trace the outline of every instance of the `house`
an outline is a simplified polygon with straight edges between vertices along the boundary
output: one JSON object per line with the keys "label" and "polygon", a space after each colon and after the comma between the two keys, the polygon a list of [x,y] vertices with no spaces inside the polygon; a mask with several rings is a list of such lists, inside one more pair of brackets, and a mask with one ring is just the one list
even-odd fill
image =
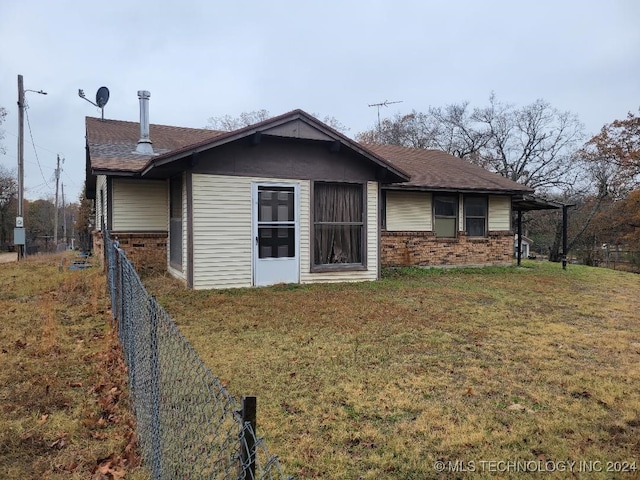
{"label": "house", "polygon": [[359,144],[299,109],[229,133],[149,124],[148,111],[149,93],[140,91],[141,123],[87,118],[87,197],[95,199],[96,225],[94,244],[99,250],[103,232],[110,231],[139,269],[163,269],[195,289],[258,286],[283,282],[298,283],[376,280],[382,265],[449,265],[510,263],[513,241],[511,226],[511,197],[532,190],[444,153]]}
{"label": "house", "polygon": [[512,221],[512,203],[526,194],[533,193],[532,189],[454,156],[441,151],[409,148],[391,145],[368,145],[369,150],[407,172],[411,178],[406,182],[395,182],[383,185],[383,227],[381,237],[381,252],[384,266],[465,266],[508,265],[512,263],[513,236]]}
{"label": "house", "polygon": [[[524,235],[522,235],[520,255],[521,258],[529,258],[531,254],[531,245],[534,244],[532,240]],[[518,235],[516,232],[514,239],[514,257],[518,257]]]}

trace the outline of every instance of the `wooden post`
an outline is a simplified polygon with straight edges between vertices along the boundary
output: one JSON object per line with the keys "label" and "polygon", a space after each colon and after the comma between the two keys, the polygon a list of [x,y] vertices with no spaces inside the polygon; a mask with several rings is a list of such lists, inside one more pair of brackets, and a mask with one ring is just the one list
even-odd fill
{"label": "wooden post", "polygon": [[[246,432],[243,436],[244,441],[241,441],[240,450],[241,448],[241,457],[242,465],[249,465],[241,470],[241,480],[248,480],[246,479],[255,480],[256,460],[256,426],[257,398],[254,396],[243,396],[242,401],[242,424],[243,432],[248,423],[251,427],[252,434],[247,435]],[[249,476],[245,475],[248,470]]]}

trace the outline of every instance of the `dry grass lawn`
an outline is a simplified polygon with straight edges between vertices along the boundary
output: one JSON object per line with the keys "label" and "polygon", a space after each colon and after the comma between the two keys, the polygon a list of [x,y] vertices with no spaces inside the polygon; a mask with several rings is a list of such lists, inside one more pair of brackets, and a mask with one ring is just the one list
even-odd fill
{"label": "dry grass lawn", "polygon": [[97,268],[74,273],[57,267],[68,257],[61,255],[48,255],[0,265],[0,479],[81,479],[106,480],[147,478],[142,470],[135,467],[139,462],[135,445],[133,417],[129,414],[125,371],[115,337],[111,329],[104,277]]}
{"label": "dry grass lawn", "polygon": [[[258,395],[258,430],[271,452],[278,455],[286,472],[300,478],[349,479],[416,479],[464,477],[468,474],[434,470],[435,461],[462,462],[458,466],[476,465],[473,476],[531,478],[531,473],[481,471],[481,461],[577,462],[593,461],[597,474],[572,473],[577,478],[638,478],[638,473],[605,472],[608,462],[640,462],[640,279],[638,275],[571,265],[565,272],[556,264],[533,262],[519,268],[387,272],[383,280],[373,283],[279,286],[269,288],[216,291],[189,291],[167,278],[148,279],[149,286],[214,373],[224,381],[233,395],[254,394]],[[555,478],[572,476],[565,472]]]}

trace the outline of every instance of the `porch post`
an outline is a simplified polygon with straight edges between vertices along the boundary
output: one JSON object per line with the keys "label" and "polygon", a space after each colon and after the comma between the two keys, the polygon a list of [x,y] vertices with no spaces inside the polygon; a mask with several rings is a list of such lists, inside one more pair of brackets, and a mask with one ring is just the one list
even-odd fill
{"label": "porch post", "polygon": [[517,266],[521,265],[522,240],[522,210],[518,210],[518,218],[517,223],[518,223],[517,227],[518,233],[517,232],[518,237],[517,246]]}
{"label": "porch post", "polygon": [[562,239],[563,237],[562,244],[563,252],[562,255],[562,268],[566,271],[567,261],[567,244],[568,216],[568,205],[563,204],[562,209],[562,230],[563,228]]}

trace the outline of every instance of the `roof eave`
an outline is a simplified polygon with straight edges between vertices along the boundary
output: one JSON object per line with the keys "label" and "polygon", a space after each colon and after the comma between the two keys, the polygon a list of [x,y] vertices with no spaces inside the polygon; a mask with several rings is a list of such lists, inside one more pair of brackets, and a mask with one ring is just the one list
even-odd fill
{"label": "roof eave", "polygon": [[130,171],[118,170],[96,169],[92,169],[91,174],[95,176],[101,175],[110,176],[126,176],[128,177],[137,176],[141,175],[139,171]]}
{"label": "roof eave", "polygon": [[340,142],[360,155],[364,156],[377,165],[387,170],[396,177],[398,181],[409,181],[410,175],[359,144],[300,110],[297,110],[274,118],[221,135],[213,139],[186,147],[177,151],[171,152],[149,160],[145,167],[141,171],[141,176],[145,176],[153,169],[207,150],[221,146],[228,143],[243,139],[262,131],[266,127],[272,128],[294,120],[303,118],[328,136]]}
{"label": "roof eave", "polygon": [[533,190],[501,189],[477,188],[463,188],[449,187],[423,186],[395,184],[388,185],[383,185],[382,188],[386,190],[395,190],[412,191],[429,192],[433,191],[451,193],[475,193],[488,194],[511,195],[522,195],[528,193],[533,193]]}

